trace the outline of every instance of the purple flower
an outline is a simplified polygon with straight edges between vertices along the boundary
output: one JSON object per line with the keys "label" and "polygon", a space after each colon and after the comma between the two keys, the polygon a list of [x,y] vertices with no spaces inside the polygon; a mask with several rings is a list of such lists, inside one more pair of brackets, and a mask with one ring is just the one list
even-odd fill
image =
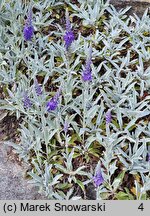
{"label": "purple flower", "polygon": [[35,91],[38,97],[39,96],[42,94],[42,90],[40,85],[39,84],[37,80],[35,80]]}
{"label": "purple flower", "polygon": [[111,115],[111,110],[109,109],[106,113],[106,124],[109,124],[111,121],[112,116]]}
{"label": "purple flower", "polygon": [[29,108],[33,105],[32,104],[26,92],[25,91],[23,99],[24,107],[25,108]]}
{"label": "purple flower", "polygon": [[99,162],[96,168],[96,172],[93,178],[94,183],[96,187],[100,186],[104,181],[104,179],[102,175],[100,163]]}
{"label": "purple flower", "polygon": [[47,104],[47,111],[54,111],[57,107],[58,106],[58,102],[60,94],[60,90],[55,94],[54,98],[53,96],[52,98]]}
{"label": "purple flower", "polygon": [[27,41],[31,40],[32,37],[34,32],[34,28],[32,24],[32,12],[30,9],[25,25],[23,31],[24,39]]}
{"label": "purple flower", "polygon": [[148,158],[148,162],[150,162],[150,153],[148,153],[147,160]]}
{"label": "purple flower", "polygon": [[48,111],[52,111],[56,109],[58,104],[58,102],[56,98],[54,96],[47,104],[47,109]]}
{"label": "purple flower", "polygon": [[74,33],[71,31],[67,32],[66,32],[64,36],[65,45],[67,50],[68,50],[68,49],[73,41],[74,41]]}
{"label": "purple flower", "polygon": [[75,39],[74,34],[71,28],[71,25],[69,17],[68,10],[66,12],[66,31],[64,37],[65,44],[67,51],[68,49],[69,48],[71,44],[74,40]]}
{"label": "purple flower", "polygon": [[69,123],[66,121],[65,121],[63,130],[64,130],[65,133],[69,132],[68,131]]}
{"label": "purple flower", "polygon": [[71,31],[71,23],[70,22],[68,10],[66,10],[66,30],[67,32]]}
{"label": "purple flower", "polygon": [[92,79],[91,67],[92,59],[92,48],[90,45],[89,51],[89,55],[86,61],[86,63],[85,68],[82,73],[82,77],[83,81],[91,81]]}

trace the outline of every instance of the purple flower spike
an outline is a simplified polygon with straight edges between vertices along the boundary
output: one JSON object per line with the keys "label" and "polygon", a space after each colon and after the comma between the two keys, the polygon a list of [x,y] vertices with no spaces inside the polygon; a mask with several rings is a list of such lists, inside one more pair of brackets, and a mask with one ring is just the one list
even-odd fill
{"label": "purple flower spike", "polygon": [[106,113],[106,124],[110,124],[111,122],[111,118],[112,118],[111,114],[111,110],[109,109]]}
{"label": "purple flower spike", "polygon": [[84,73],[83,71],[82,79],[86,82],[87,81],[91,81],[92,80],[92,76],[91,73]]}
{"label": "purple flower spike", "polygon": [[65,44],[67,51],[68,49],[69,48],[71,44],[74,40],[75,39],[74,34],[71,28],[71,25],[69,17],[68,10],[66,12],[66,31],[64,37]]}
{"label": "purple flower spike", "polygon": [[66,30],[67,32],[71,31],[71,25],[69,15],[68,10],[66,10]]}
{"label": "purple flower spike", "polygon": [[58,106],[58,102],[60,94],[60,90],[55,94],[54,98],[53,96],[52,98],[47,104],[47,111],[54,111],[57,107]]}
{"label": "purple flower spike", "polygon": [[64,36],[65,45],[67,50],[68,50],[68,49],[73,41],[74,41],[74,34],[71,30],[70,32],[66,32]]}
{"label": "purple flower spike", "polygon": [[104,179],[102,175],[100,163],[99,162],[96,168],[96,172],[94,177],[93,178],[94,183],[96,187],[100,186],[104,181]]}
{"label": "purple flower spike", "polygon": [[103,177],[101,173],[99,174],[97,173],[93,178],[94,182],[96,187],[100,186],[104,181]]}
{"label": "purple flower spike", "polygon": [[27,41],[30,41],[32,38],[34,32],[34,28],[32,24],[32,11],[30,10],[27,18],[26,23],[23,30],[24,39]]}
{"label": "purple flower spike", "polygon": [[56,99],[56,98],[53,97],[47,104],[47,110],[49,111],[53,111],[57,108],[58,102]]}
{"label": "purple flower spike", "polygon": [[42,95],[42,91],[41,87],[38,82],[39,81],[35,80],[35,91],[37,95],[38,96]]}
{"label": "purple flower spike", "polygon": [[69,123],[66,121],[65,121],[63,130],[64,130],[65,133],[69,132],[68,131]]}
{"label": "purple flower spike", "polygon": [[86,61],[85,69],[84,69],[82,73],[82,77],[83,81],[87,82],[85,81],[91,81],[92,79],[91,67],[92,59],[92,48],[90,45],[89,51],[89,55]]}
{"label": "purple flower spike", "polygon": [[32,104],[26,92],[24,95],[23,101],[24,105],[24,109],[25,107],[26,109],[31,107],[32,105]]}

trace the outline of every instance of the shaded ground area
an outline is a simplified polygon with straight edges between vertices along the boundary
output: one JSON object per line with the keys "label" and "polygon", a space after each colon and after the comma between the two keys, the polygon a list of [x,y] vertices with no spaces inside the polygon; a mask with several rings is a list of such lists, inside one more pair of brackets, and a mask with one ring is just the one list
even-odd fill
{"label": "shaded ground area", "polygon": [[0,200],[24,200],[24,199],[28,200],[30,199],[31,200],[44,199],[44,197],[38,194],[38,188],[37,188],[31,184],[28,183],[28,180],[24,179],[23,174],[24,176],[25,170],[24,165],[22,164],[17,163],[16,161],[15,154],[14,157],[12,153],[11,152],[11,157],[8,153],[8,149],[6,150],[3,145],[4,144],[0,143]]}

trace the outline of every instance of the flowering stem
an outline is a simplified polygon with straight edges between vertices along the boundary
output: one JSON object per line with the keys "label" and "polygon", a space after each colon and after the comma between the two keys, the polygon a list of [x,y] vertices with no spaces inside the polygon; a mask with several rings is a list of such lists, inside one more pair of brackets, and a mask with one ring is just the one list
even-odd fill
{"label": "flowering stem", "polygon": [[82,103],[83,111],[83,145],[85,142],[85,135],[86,121],[85,122],[86,116],[86,106],[87,100],[88,96],[87,98],[88,90],[88,84],[86,83],[84,83],[84,86],[82,94],[83,96],[83,105]]}
{"label": "flowering stem", "polygon": [[[60,124],[61,114],[59,109],[57,114],[59,115],[56,117],[56,124],[58,129],[60,128]],[[60,130],[58,130],[56,135],[57,136],[57,140],[58,140],[61,146],[63,146],[63,144],[60,134]]]}
{"label": "flowering stem", "polygon": [[106,134],[108,138],[110,135],[110,129],[109,124],[106,124]]}
{"label": "flowering stem", "polygon": [[70,78],[70,74],[71,76],[70,71],[70,63],[69,58],[70,60],[69,55],[67,52],[66,57],[66,61],[67,75],[67,84]]}
{"label": "flowering stem", "polygon": [[66,154],[69,155],[68,146],[69,139],[68,138],[66,132],[65,133],[65,142]]}

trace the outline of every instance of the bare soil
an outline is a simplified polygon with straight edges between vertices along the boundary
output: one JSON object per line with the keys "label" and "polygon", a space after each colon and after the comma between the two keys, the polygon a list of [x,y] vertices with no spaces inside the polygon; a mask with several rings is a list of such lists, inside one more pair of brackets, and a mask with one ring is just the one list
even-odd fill
{"label": "bare soil", "polygon": [[131,5],[131,9],[128,11],[128,15],[129,14],[133,15],[134,13],[140,17],[142,17],[142,16],[146,9],[150,7],[150,0],[110,0],[110,3],[115,6],[116,9],[119,10],[123,8],[130,7]]}

